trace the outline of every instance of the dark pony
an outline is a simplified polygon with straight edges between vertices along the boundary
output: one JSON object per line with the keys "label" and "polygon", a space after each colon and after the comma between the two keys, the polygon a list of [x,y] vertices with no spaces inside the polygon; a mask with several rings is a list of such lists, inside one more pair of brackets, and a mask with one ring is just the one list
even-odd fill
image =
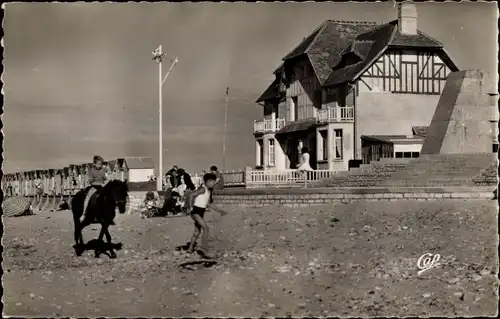
{"label": "dark pony", "polygon": [[[109,251],[110,258],[116,258],[111,241],[111,236],[108,230],[108,227],[115,224],[114,219],[116,215],[116,207],[122,215],[126,212],[128,197],[128,188],[127,183],[117,180],[112,180],[105,185],[99,192],[97,199],[90,199],[85,219],[80,223],[79,219],[83,213],[83,205],[88,189],[80,190],[73,198],[71,207],[72,209],[75,229],[74,230],[74,238],[76,243],[74,247],[77,257],[81,255],[85,249],[85,245],[83,242],[82,230],[88,225],[98,223],[102,225],[98,240],[101,243],[105,234],[108,244],[105,249]],[[100,249],[95,249],[95,255],[97,259],[100,254]]]}

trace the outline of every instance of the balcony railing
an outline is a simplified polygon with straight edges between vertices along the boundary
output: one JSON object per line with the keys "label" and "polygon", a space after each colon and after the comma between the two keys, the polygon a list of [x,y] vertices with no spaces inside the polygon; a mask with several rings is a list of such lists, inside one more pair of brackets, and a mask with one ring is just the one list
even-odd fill
{"label": "balcony railing", "polygon": [[[284,170],[273,171],[263,170],[241,170],[229,172],[222,172],[224,180],[224,186],[228,188],[233,187],[243,187],[252,188],[267,187],[280,186],[305,185],[310,182],[318,181],[330,178],[338,174],[338,171],[322,170],[315,170],[306,172],[295,169],[288,169]],[[202,181],[202,174],[195,174],[191,177],[194,184],[197,186],[201,185]]]}
{"label": "balcony railing", "polygon": [[265,119],[266,120],[254,121],[254,132],[256,133],[260,133],[273,132],[282,129],[285,125],[285,119],[277,119],[274,121]]}
{"label": "balcony railing", "polygon": [[354,121],[354,107],[330,107],[332,108],[322,109],[317,111],[317,117],[318,121],[323,122],[347,122]]}
{"label": "balcony railing", "polygon": [[273,171],[257,170],[253,170],[249,172],[248,180],[245,181],[246,187],[255,187],[278,186],[301,184],[330,178],[338,174],[338,171],[321,170],[317,170],[305,172],[294,169],[286,169],[288,170]]}

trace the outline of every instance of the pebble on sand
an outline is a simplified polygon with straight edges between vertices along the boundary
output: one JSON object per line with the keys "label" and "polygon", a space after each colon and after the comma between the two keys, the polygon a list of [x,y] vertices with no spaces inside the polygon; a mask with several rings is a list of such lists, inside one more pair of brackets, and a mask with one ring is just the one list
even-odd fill
{"label": "pebble on sand", "polygon": [[480,271],[480,275],[483,276],[485,276],[489,274],[490,272],[490,270],[488,269],[483,269]]}

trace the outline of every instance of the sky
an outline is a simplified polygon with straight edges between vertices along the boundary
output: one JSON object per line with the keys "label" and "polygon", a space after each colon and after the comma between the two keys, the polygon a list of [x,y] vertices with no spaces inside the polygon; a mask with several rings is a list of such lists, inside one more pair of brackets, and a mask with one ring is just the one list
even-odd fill
{"label": "sky", "polygon": [[[151,53],[160,43],[169,57],[177,56],[179,61],[163,85],[163,172],[176,163],[191,172],[206,170],[212,164],[222,167],[222,150],[224,126],[225,92],[229,86],[226,169],[240,169],[255,162],[253,121],[263,118],[263,109],[254,102],[273,80],[273,71],[280,63],[282,58],[326,19],[386,22],[397,18],[397,6],[393,3],[308,3],[81,3],[13,3],[5,5],[4,28],[4,124],[4,173],[35,169],[59,168],[72,164],[91,162],[93,155],[98,154],[107,159],[129,156],[150,156],[158,163],[158,66]],[[429,3],[417,4],[419,29],[440,41],[460,69],[475,68],[497,72],[497,3]],[[164,75],[169,66],[167,62],[163,64]]]}

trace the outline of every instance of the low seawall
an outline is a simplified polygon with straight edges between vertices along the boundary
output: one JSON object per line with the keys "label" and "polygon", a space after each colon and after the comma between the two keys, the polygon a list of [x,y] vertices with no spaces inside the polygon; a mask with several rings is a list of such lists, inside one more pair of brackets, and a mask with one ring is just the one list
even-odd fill
{"label": "low seawall", "polygon": [[337,202],[349,202],[362,200],[369,201],[374,201],[385,200],[389,201],[404,200],[417,200],[421,201],[432,200],[461,199],[493,199],[494,195],[495,187],[432,187],[398,188],[390,188],[371,187],[367,188],[329,188],[293,189],[272,188],[264,189],[230,189],[217,192],[214,193],[214,200],[221,205],[231,206],[235,205],[249,207],[261,207],[271,205],[279,205],[293,207],[305,207],[315,205],[319,205]]}
{"label": "low seawall", "polygon": [[[355,188],[282,188],[250,189],[236,188],[213,192],[215,204],[226,206],[262,207],[272,205],[279,205],[291,207],[304,207],[339,202],[348,203],[354,201],[376,201],[417,200],[421,201],[432,200],[461,199],[494,199],[496,187],[486,186],[476,187],[409,187],[387,188],[377,187]],[[71,196],[59,196],[44,196],[36,203],[32,197],[34,207],[42,209],[56,209],[62,197],[71,204]],[[134,215],[144,199],[147,192],[142,191],[129,192],[129,213]],[[165,192],[159,192],[159,205],[163,204]]]}

